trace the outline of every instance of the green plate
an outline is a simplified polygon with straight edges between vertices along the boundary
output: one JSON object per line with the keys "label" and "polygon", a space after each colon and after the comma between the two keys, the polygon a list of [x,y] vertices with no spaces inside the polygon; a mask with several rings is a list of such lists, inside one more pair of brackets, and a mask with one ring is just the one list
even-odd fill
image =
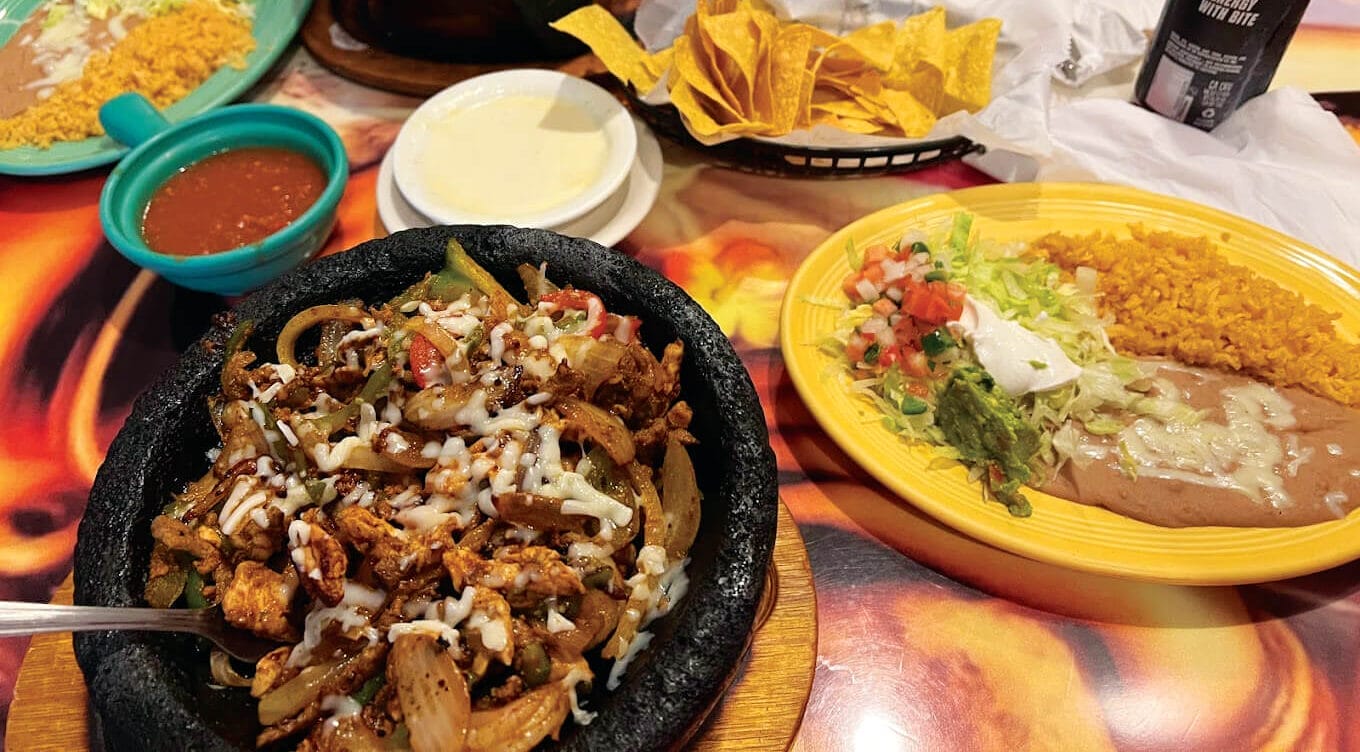
{"label": "green plate", "polygon": [[[227,103],[239,96],[265,73],[288,46],[309,10],[312,0],[255,0],[254,34],[257,47],[247,56],[245,69],[225,66],[188,95],[165,110],[164,116],[173,123]],[[68,173],[115,162],[129,150],[105,135],[78,141],[58,142],[46,149],[27,147],[0,150],[0,174],[23,175],[44,175]],[[0,45],[5,44],[27,17],[47,0],[0,0]]]}

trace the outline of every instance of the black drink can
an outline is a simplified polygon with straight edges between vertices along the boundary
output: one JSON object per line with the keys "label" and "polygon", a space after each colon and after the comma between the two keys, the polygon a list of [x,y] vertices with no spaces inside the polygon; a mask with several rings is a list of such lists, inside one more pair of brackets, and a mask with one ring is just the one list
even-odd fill
{"label": "black drink can", "polygon": [[1287,45],[1296,30],[1307,5],[1307,0],[1168,0],[1136,84],[1135,97],[1140,104],[1167,117],[1209,131],[1228,117],[1241,103],[1266,91]]}

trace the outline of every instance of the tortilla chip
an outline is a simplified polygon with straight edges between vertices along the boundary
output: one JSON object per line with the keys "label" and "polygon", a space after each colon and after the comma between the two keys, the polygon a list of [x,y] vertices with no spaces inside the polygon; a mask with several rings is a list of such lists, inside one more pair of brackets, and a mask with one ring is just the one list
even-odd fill
{"label": "tortilla chip", "polygon": [[910,91],[916,99],[937,114],[943,102],[944,69],[947,65],[945,11],[939,6],[929,11],[906,19],[897,34],[892,65],[884,79],[889,86]]}
{"label": "tortilla chip", "polygon": [[897,23],[885,21],[878,24],[860,28],[842,38],[847,51],[852,51],[855,55],[881,71],[886,71],[892,66],[897,38]]}
{"label": "tortilla chip", "polygon": [[890,111],[893,120],[904,136],[911,138],[919,138],[928,134],[936,122],[936,115],[922,103],[910,91],[886,88],[881,91],[881,99]]}
{"label": "tortilla chip", "polygon": [[675,39],[672,49],[674,53],[673,64],[676,76],[687,83],[700,95],[711,101],[718,108],[713,112],[726,115],[725,122],[746,120],[740,109],[740,105],[730,93],[719,91],[709,71],[705,70],[706,65],[697,58],[692,40],[685,35]]}
{"label": "tortilla chip", "polygon": [[775,41],[781,31],[781,24],[773,14],[761,11],[751,12],[751,22],[756,35],[759,57],[756,68],[756,78],[752,92],[752,118],[761,120],[768,123],[773,122],[776,99],[773,78],[773,64]]}
{"label": "tortilla chip", "polygon": [[819,78],[843,79],[854,77],[872,69],[868,61],[853,55],[847,56],[843,54],[844,44],[832,48],[828,48],[818,60],[817,67]]}
{"label": "tortilla chip", "polygon": [[632,85],[636,91],[645,94],[655,86],[660,76],[652,73],[646,62],[648,55],[641,46],[609,11],[599,5],[591,4],[582,7],[550,24],[552,28],[570,35],[586,44],[612,74]]}
{"label": "tortilla chip", "polygon": [[824,30],[818,27],[800,22],[794,22],[790,27],[799,27],[807,29],[811,36],[813,47],[827,48],[843,43],[842,38]]}
{"label": "tortilla chip", "polygon": [[742,122],[721,124],[705,108],[696,92],[687,82],[681,80],[674,83],[670,90],[671,98],[681,115],[688,130],[700,140],[711,139],[717,136],[730,134],[735,135],[758,134],[767,129],[767,125],[760,123]]}
{"label": "tortilla chip", "polygon": [[741,5],[750,5],[743,0],[700,0],[696,5],[696,14],[712,15],[729,13],[737,10]]}
{"label": "tortilla chip", "polygon": [[734,88],[732,84],[742,77],[736,61],[721,52],[710,37],[703,33],[699,25],[702,14],[697,12],[686,21],[684,35],[697,44],[695,48],[695,57],[698,62],[707,72],[708,78],[727,101],[740,111],[745,112],[749,110],[750,104],[747,94],[743,87]]}
{"label": "tortilla chip", "polygon": [[775,128],[786,132],[793,129],[798,119],[812,36],[805,28],[790,27],[783,30],[773,42],[769,55],[770,63],[770,83],[774,109],[772,121]]}
{"label": "tortilla chip", "polygon": [[975,112],[984,107],[990,100],[991,78],[996,44],[1002,24],[999,19],[987,18],[948,32],[946,36],[946,56],[943,89],[943,103],[937,113],[941,115],[960,110]]}
{"label": "tortilla chip", "polygon": [[669,47],[649,56],[644,59],[644,64],[647,68],[658,80],[673,66],[674,47]]}
{"label": "tortilla chip", "polygon": [[991,73],[1001,21],[986,19],[949,31],[944,8],[936,7],[898,23],[888,21],[857,29],[842,37],[804,23],[780,21],[762,0],[695,0],[695,11],[686,21],[683,33],[672,47],[649,56],[608,12],[596,5],[581,8],[552,25],[587,43],[612,73],[644,94],[665,79],[674,105],[695,137],[708,142],[725,135],[783,136],[794,129],[825,123],[856,133],[900,133],[911,138],[928,134],[938,118],[959,110],[978,111],[990,100]]}
{"label": "tortilla chip", "polygon": [[874,121],[863,120],[852,118],[840,117],[834,124],[837,128],[853,133],[867,135],[880,133],[883,129],[882,125]]}
{"label": "tortilla chip", "polygon": [[798,117],[795,123],[795,128],[805,128],[812,126],[811,102],[816,82],[815,74],[809,70],[804,70],[802,84],[799,97],[798,112]]}
{"label": "tortilla chip", "polygon": [[875,119],[874,113],[864,108],[857,100],[842,98],[832,98],[818,101],[815,93],[810,107],[813,112],[830,114],[842,117],[867,120]]}
{"label": "tortilla chip", "polygon": [[[696,30],[711,42],[715,62],[727,77],[728,86],[746,107],[750,111],[760,52],[760,44],[749,8],[740,6],[730,12],[719,15],[710,15],[700,12],[696,13]],[[728,73],[734,70],[738,75],[732,76]]]}

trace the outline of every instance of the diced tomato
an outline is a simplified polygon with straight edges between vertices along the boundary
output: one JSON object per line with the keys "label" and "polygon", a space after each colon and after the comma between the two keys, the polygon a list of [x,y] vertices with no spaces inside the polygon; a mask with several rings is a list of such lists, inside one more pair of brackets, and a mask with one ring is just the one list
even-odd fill
{"label": "diced tomato", "polygon": [[884,270],[881,262],[866,263],[862,271],[863,277],[880,288],[886,276]]}
{"label": "diced tomato", "polygon": [[445,376],[445,367],[442,355],[430,340],[422,335],[416,334],[411,341],[408,354],[410,370],[418,386],[422,389],[440,383],[447,383]]}
{"label": "diced tomato", "polygon": [[915,283],[908,286],[907,293],[904,297],[903,306],[912,316],[928,324],[936,325],[958,319],[962,311],[962,297],[954,297],[947,283],[941,282]]}
{"label": "diced tomato", "polygon": [[553,304],[562,309],[571,310],[587,310],[589,305],[589,299],[597,297],[592,293],[574,289],[565,289],[546,293],[539,299]]}
{"label": "diced tomato", "polygon": [[862,273],[856,272],[847,277],[842,284],[842,289],[846,296],[853,301],[858,300],[859,296],[857,286],[860,280],[864,278]]}
{"label": "diced tomato", "polygon": [[611,330],[615,335],[615,337],[625,344],[633,342],[637,339],[642,322],[638,317],[632,316],[622,316],[611,326]]}
{"label": "diced tomato", "polygon": [[887,245],[878,244],[865,249],[864,256],[865,266],[878,263],[888,258],[891,253],[891,249]]}
{"label": "diced tomato", "polygon": [[846,347],[846,355],[851,363],[858,363],[862,361],[866,352],[869,343],[860,337],[853,337],[848,343]]}
{"label": "diced tomato", "polygon": [[924,398],[930,396],[930,390],[926,385],[919,382],[911,382],[907,387],[907,392],[913,396],[920,398]]}
{"label": "diced tomato", "polygon": [[596,294],[574,289],[566,289],[544,294],[539,300],[551,303],[564,310],[577,310],[586,311],[589,315],[586,328],[586,333],[593,338],[600,338],[607,330],[607,316],[602,302]]}

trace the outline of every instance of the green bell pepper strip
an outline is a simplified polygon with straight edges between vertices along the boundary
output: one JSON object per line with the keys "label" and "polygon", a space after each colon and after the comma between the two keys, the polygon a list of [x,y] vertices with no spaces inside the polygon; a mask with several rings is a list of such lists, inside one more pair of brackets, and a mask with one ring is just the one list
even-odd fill
{"label": "green bell pepper strip", "polygon": [[312,426],[323,436],[328,439],[331,435],[342,428],[352,418],[357,416],[361,405],[365,403],[376,404],[377,400],[385,395],[393,378],[393,368],[390,360],[386,360],[372,372],[359,394],[346,406],[329,414],[312,420]]}
{"label": "green bell pepper strip", "polygon": [[185,603],[190,608],[196,609],[205,608],[209,605],[203,594],[203,588],[204,584],[201,575],[192,566],[187,569],[184,590]]}

